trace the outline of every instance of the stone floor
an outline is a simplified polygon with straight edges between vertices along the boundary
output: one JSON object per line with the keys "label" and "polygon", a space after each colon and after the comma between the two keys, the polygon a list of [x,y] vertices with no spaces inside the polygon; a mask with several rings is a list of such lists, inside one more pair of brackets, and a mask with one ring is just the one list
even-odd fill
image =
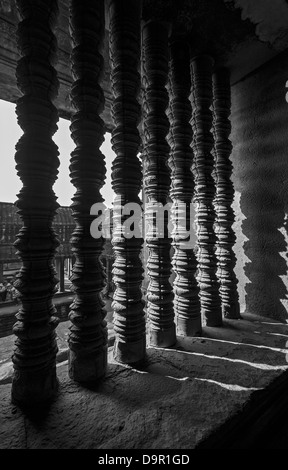
{"label": "stone floor", "polygon": [[[113,331],[110,327],[109,365],[106,379],[94,388],[86,388],[71,381],[67,373],[67,323],[62,323],[58,328],[59,351],[57,368],[60,385],[58,398],[48,409],[37,415],[25,413],[10,403],[11,383],[11,360],[7,356],[0,369],[0,449],[193,449],[228,419],[239,414],[251,399],[283,374],[288,368],[288,326],[262,317],[245,314],[242,320],[225,320],[223,328],[204,328],[203,337],[179,339],[175,347],[170,349],[147,348],[147,362],[142,369],[135,369],[115,362],[112,355]],[[9,355],[9,348],[13,348],[13,338],[9,337],[2,341],[2,347]]]}

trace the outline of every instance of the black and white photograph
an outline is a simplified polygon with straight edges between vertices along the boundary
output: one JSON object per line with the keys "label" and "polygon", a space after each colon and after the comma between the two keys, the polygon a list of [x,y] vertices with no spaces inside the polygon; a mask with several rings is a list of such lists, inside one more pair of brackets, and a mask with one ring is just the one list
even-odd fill
{"label": "black and white photograph", "polygon": [[134,469],[151,465],[193,468],[195,451],[219,449],[258,450],[288,449],[288,0],[0,0],[0,446],[0,450],[91,450],[95,469],[110,466]]}

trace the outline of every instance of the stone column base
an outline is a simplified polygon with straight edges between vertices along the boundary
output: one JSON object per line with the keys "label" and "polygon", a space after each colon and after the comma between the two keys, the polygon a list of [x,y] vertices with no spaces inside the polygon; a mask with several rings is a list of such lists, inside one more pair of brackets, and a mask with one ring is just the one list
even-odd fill
{"label": "stone column base", "polygon": [[173,326],[168,329],[169,330],[153,329],[151,326],[149,329],[149,344],[150,346],[159,347],[164,347],[162,348],[174,346],[177,340],[176,335],[176,328],[174,323]]}
{"label": "stone column base", "polygon": [[30,371],[20,370],[15,370],[12,383],[12,403],[23,407],[32,408],[51,402],[57,395],[59,383],[56,374],[56,366],[43,369]]}
{"label": "stone column base", "polygon": [[202,334],[202,326],[201,317],[186,319],[181,318],[177,317],[177,333],[179,336],[192,337],[201,336]]}
{"label": "stone column base", "polygon": [[104,378],[106,374],[107,368],[107,346],[104,346],[102,350],[96,351],[94,355],[90,350],[89,353],[80,353],[79,351],[75,352],[70,349],[68,359],[68,365],[69,377],[73,380],[80,383],[93,383],[98,381]]}
{"label": "stone column base", "polygon": [[124,363],[132,365],[140,364],[144,362],[146,357],[146,340],[144,336],[140,341],[130,342],[124,342],[119,339],[116,336],[115,340],[113,354],[114,358],[117,362]]}

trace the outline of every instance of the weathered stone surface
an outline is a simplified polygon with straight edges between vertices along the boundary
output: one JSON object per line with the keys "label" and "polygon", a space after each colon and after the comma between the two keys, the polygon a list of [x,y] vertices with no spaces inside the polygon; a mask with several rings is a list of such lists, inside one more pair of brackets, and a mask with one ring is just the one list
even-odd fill
{"label": "weathered stone surface", "polygon": [[[141,16],[142,4],[133,0],[111,0],[109,3],[111,80],[114,99],[112,107],[112,113],[115,128],[112,133],[112,147],[116,155],[112,165],[112,187],[116,195],[113,204],[114,211],[112,244],[115,257],[112,270],[115,287],[112,306],[114,313],[114,326],[116,335],[114,353],[116,358],[121,362],[134,364],[144,360],[146,351],[145,318],[141,287],[143,276],[142,262],[140,258],[143,242],[141,233],[137,234],[130,232],[130,224],[125,233],[124,227],[125,223],[132,213],[131,206],[137,208],[141,206],[139,195],[142,184],[142,173],[141,164],[138,155],[141,143],[138,127],[141,117],[141,107],[138,99],[140,88],[140,76],[139,72],[141,53]],[[141,213],[134,210],[134,220],[135,232],[141,221]],[[129,213],[124,214],[123,206],[130,204]]]}
{"label": "weathered stone surface", "polygon": [[21,55],[17,65],[17,84],[23,95],[17,102],[16,111],[19,124],[23,131],[23,136],[17,141],[15,158],[17,172],[23,184],[16,203],[23,225],[15,242],[22,264],[14,285],[20,293],[21,303],[13,330],[17,337],[13,360],[15,372],[12,387],[12,395],[14,402],[25,404],[48,401],[57,391],[56,366],[57,345],[54,331],[59,321],[55,316],[56,310],[52,302],[58,281],[55,276],[54,259],[56,247],[60,244],[51,225],[58,206],[53,186],[57,178],[59,162],[58,155],[58,148],[52,138],[57,129],[58,113],[53,103],[58,91],[58,79],[54,65],[57,43],[52,27],[57,17],[58,9],[56,0],[24,2],[17,0],[17,5],[21,19],[17,31],[18,44]]}
{"label": "weathered stone surface", "polygon": [[13,363],[10,361],[0,366],[0,384],[12,383],[13,371],[14,371],[13,367]]}
{"label": "weathered stone surface", "polygon": [[148,201],[145,205],[146,245],[148,249],[147,271],[149,280],[147,291],[147,314],[149,325],[149,341],[152,346],[172,346],[176,340],[173,301],[174,295],[169,281],[172,266],[170,257],[171,243],[172,239],[168,229],[168,218],[163,209],[162,216],[161,211],[168,202],[171,179],[168,163],[170,148],[166,138],[169,131],[169,122],[166,112],[169,102],[169,98],[166,86],[168,81],[169,61],[168,36],[169,31],[167,23],[151,22],[143,23],[142,35],[143,45],[143,76],[142,80],[144,89],[143,123],[144,141],[143,163],[144,167],[144,191]]}
{"label": "weathered stone surface", "polygon": [[194,193],[194,180],[192,170],[194,156],[191,146],[193,134],[190,122],[192,111],[191,103],[189,99],[191,91],[191,81],[189,48],[186,41],[178,39],[170,42],[169,102],[169,109],[168,114],[170,122],[170,130],[168,136],[170,151],[169,165],[171,170],[171,183],[170,196],[173,202],[172,213],[173,230],[172,234],[174,251],[173,260],[173,268],[175,275],[173,286],[174,292],[174,308],[178,334],[182,335],[195,336],[201,334],[202,325],[199,289],[196,278],[197,263],[191,231],[192,224],[191,209]]}
{"label": "weathered stone surface", "polygon": [[105,30],[104,0],[98,0],[93,4],[89,1],[85,0],[80,3],[76,1],[71,1],[70,16],[70,24],[73,48],[71,57],[73,81],[71,93],[72,101],[76,111],[71,120],[71,134],[76,146],[71,154],[70,173],[71,181],[76,189],[72,205],[73,216],[77,225],[71,237],[72,250],[75,255],[75,263],[72,270],[72,289],[75,293],[69,317],[72,323],[68,342],[70,350],[69,359],[69,371],[71,378],[80,382],[92,382],[100,379],[105,375],[107,363],[107,331],[105,318],[106,314],[102,293],[105,278],[103,265],[100,258],[104,245],[104,237],[93,238],[90,230],[94,217],[91,213],[91,208],[95,204],[104,202],[100,192],[105,180],[106,173],[105,158],[100,149],[104,139],[104,122],[99,116],[104,107],[104,94],[99,83],[103,68],[103,57],[100,52]]}
{"label": "weathered stone surface", "polygon": [[[14,343],[15,339],[14,335],[10,335],[0,339],[0,384],[12,383],[13,371],[13,367],[11,359],[15,345],[14,347]],[[56,363],[60,365],[62,363],[68,359],[68,353],[69,351],[68,344],[69,326],[72,324],[68,321],[59,323],[56,329],[56,338],[57,342],[58,350],[56,357]],[[115,335],[112,322],[107,322],[108,336],[108,346],[114,345]]]}
{"label": "weathered stone surface", "polygon": [[237,259],[236,274],[238,281],[241,310],[274,318],[283,321],[288,321],[287,233],[288,169],[286,156],[288,143],[287,138],[288,106],[285,96],[287,92],[288,62],[288,50],[253,74],[232,88],[232,132],[231,137],[233,148],[231,158],[234,169],[232,178],[236,194],[233,206],[236,216],[234,229],[237,234],[235,249]]}
{"label": "weathered stone surface", "polygon": [[261,41],[270,43],[276,50],[285,50],[288,45],[288,32],[287,28],[288,16],[288,8],[287,1],[283,0],[274,0],[273,3],[267,1],[256,2],[252,0],[224,0],[225,3],[231,3],[233,1],[235,8],[240,9],[242,20],[249,20],[256,25],[255,33]]}
{"label": "weathered stone surface", "polygon": [[61,385],[58,398],[46,412],[37,416],[26,415],[10,404],[10,385],[0,385],[0,448],[67,449],[193,449],[201,440],[229,418],[240,412],[253,393],[269,384],[284,371],[288,369],[286,343],[287,326],[276,322],[268,325],[265,318],[246,314],[243,321],[233,320],[224,320],[225,329],[204,327],[204,337],[179,340],[175,349],[160,349],[148,348],[148,364],[140,370],[118,364],[113,360],[112,347],[109,354],[109,364],[106,380],[94,388],[84,388],[69,380],[67,372],[67,362],[56,368]]}
{"label": "weathered stone surface", "polygon": [[[15,70],[19,54],[17,48],[16,31],[18,20],[19,20],[15,3],[14,1],[0,1],[0,60],[1,64],[0,79],[0,98],[14,102],[21,96],[16,84]],[[57,71],[60,86],[58,96],[55,102],[61,117],[70,119],[75,111],[70,96],[72,77],[70,63],[71,46],[69,30],[69,0],[61,0],[59,3],[59,18],[55,28],[55,32],[58,42],[57,61],[55,65]],[[108,35],[103,45],[103,51],[105,58],[102,80],[106,102],[106,106],[103,112],[103,119],[105,122],[107,130],[111,131],[112,127],[110,112],[111,101],[110,78],[109,58],[108,49]]]}
{"label": "weathered stone surface", "polygon": [[220,285],[220,294],[222,306],[222,312],[224,316],[236,319],[240,317],[239,295],[237,289],[238,281],[235,274],[236,257],[233,248],[236,240],[236,236],[233,227],[235,216],[232,206],[234,198],[234,187],[231,179],[232,171],[232,164],[230,158],[232,147],[230,139],[231,127],[230,117],[231,107],[231,98],[230,75],[229,70],[225,69],[220,69],[213,74],[213,124],[214,146],[214,178],[216,186],[216,192],[214,200],[214,205],[216,214],[215,227],[216,238],[217,275]]}
{"label": "weathered stone surface", "polygon": [[[154,12],[163,17],[176,20],[179,31],[193,31],[192,39],[194,46],[197,37],[198,48],[197,52],[202,52],[201,48],[207,49],[206,41],[208,36],[210,44],[221,56],[221,64],[230,66],[232,70],[232,83],[236,82],[274,56],[287,45],[287,33],[283,27],[287,13],[287,6],[283,0],[277,0],[277,8],[265,1],[263,6],[251,0],[235,1],[235,8],[230,11],[226,8],[223,0],[193,2],[193,13],[189,2],[174,2],[174,9],[170,7],[170,1],[167,9],[167,1],[145,0],[148,17]],[[15,32],[18,20],[15,1],[1,0],[0,5],[0,98],[14,102],[19,98],[20,93],[16,85],[15,71],[18,55]],[[56,27],[56,32],[59,42],[58,60],[56,66],[60,84],[59,92],[56,103],[60,116],[69,119],[74,112],[70,97],[70,89],[72,81],[70,70],[70,57],[71,49],[68,26],[69,22],[68,0],[59,0],[60,14],[59,22]],[[113,125],[110,111],[112,100],[108,46],[108,33],[103,46],[105,61],[103,82],[106,104],[103,116],[107,129],[111,132]],[[243,16],[250,21],[241,21],[242,9]],[[250,11],[246,9],[249,2]],[[175,3],[177,8],[175,16]],[[264,21],[259,22],[259,18]],[[271,43],[275,49],[271,48]]]}
{"label": "weathered stone surface", "polygon": [[216,275],[217,262],[215,252],[215,246],[216,238],[214,229],[215,217],[215,210],[213,204],[216,189],[213,176],[214,164],[214,159],[212,154],[214,142],[212,132],[213,117],[211,108],[213,100],[212,83],[212,76],[214,61],[212,57],[206,55],[192,58],[191,63],[192,87],[191,97],[192,105],[192,115],[191,122],[194,135],[193,136],[192,146],[194,153],[193,172],[195,180],[195,194],[194,198],[197,204],[195,221],[197,228],[197,248],[198,270],[197,278],[200,291],[201,311],[208,326],[221,326],[222,322],[221,301],[219,293],[219,284]]}

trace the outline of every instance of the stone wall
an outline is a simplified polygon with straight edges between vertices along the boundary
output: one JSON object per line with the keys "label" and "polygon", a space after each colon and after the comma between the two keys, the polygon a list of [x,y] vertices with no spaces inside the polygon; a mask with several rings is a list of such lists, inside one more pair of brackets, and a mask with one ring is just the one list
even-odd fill
{"label": "stone wall", "polygon": [[288,281],[287,274],[288,184],[288,104],[285,98],[287,90],[286,85],[288,78],[288,52],[284,52],[237,84],[232,87],[232,140],[234,147],[232,158],[234,169],[233,180],[236,192],[234,205],[236,216],[235,228],[237,235],[236,251],[237,257],[236,273],[239,281],[239,288],[241,311],[267,316],[284,321],[288,319],[288,302],[287,293]]}

